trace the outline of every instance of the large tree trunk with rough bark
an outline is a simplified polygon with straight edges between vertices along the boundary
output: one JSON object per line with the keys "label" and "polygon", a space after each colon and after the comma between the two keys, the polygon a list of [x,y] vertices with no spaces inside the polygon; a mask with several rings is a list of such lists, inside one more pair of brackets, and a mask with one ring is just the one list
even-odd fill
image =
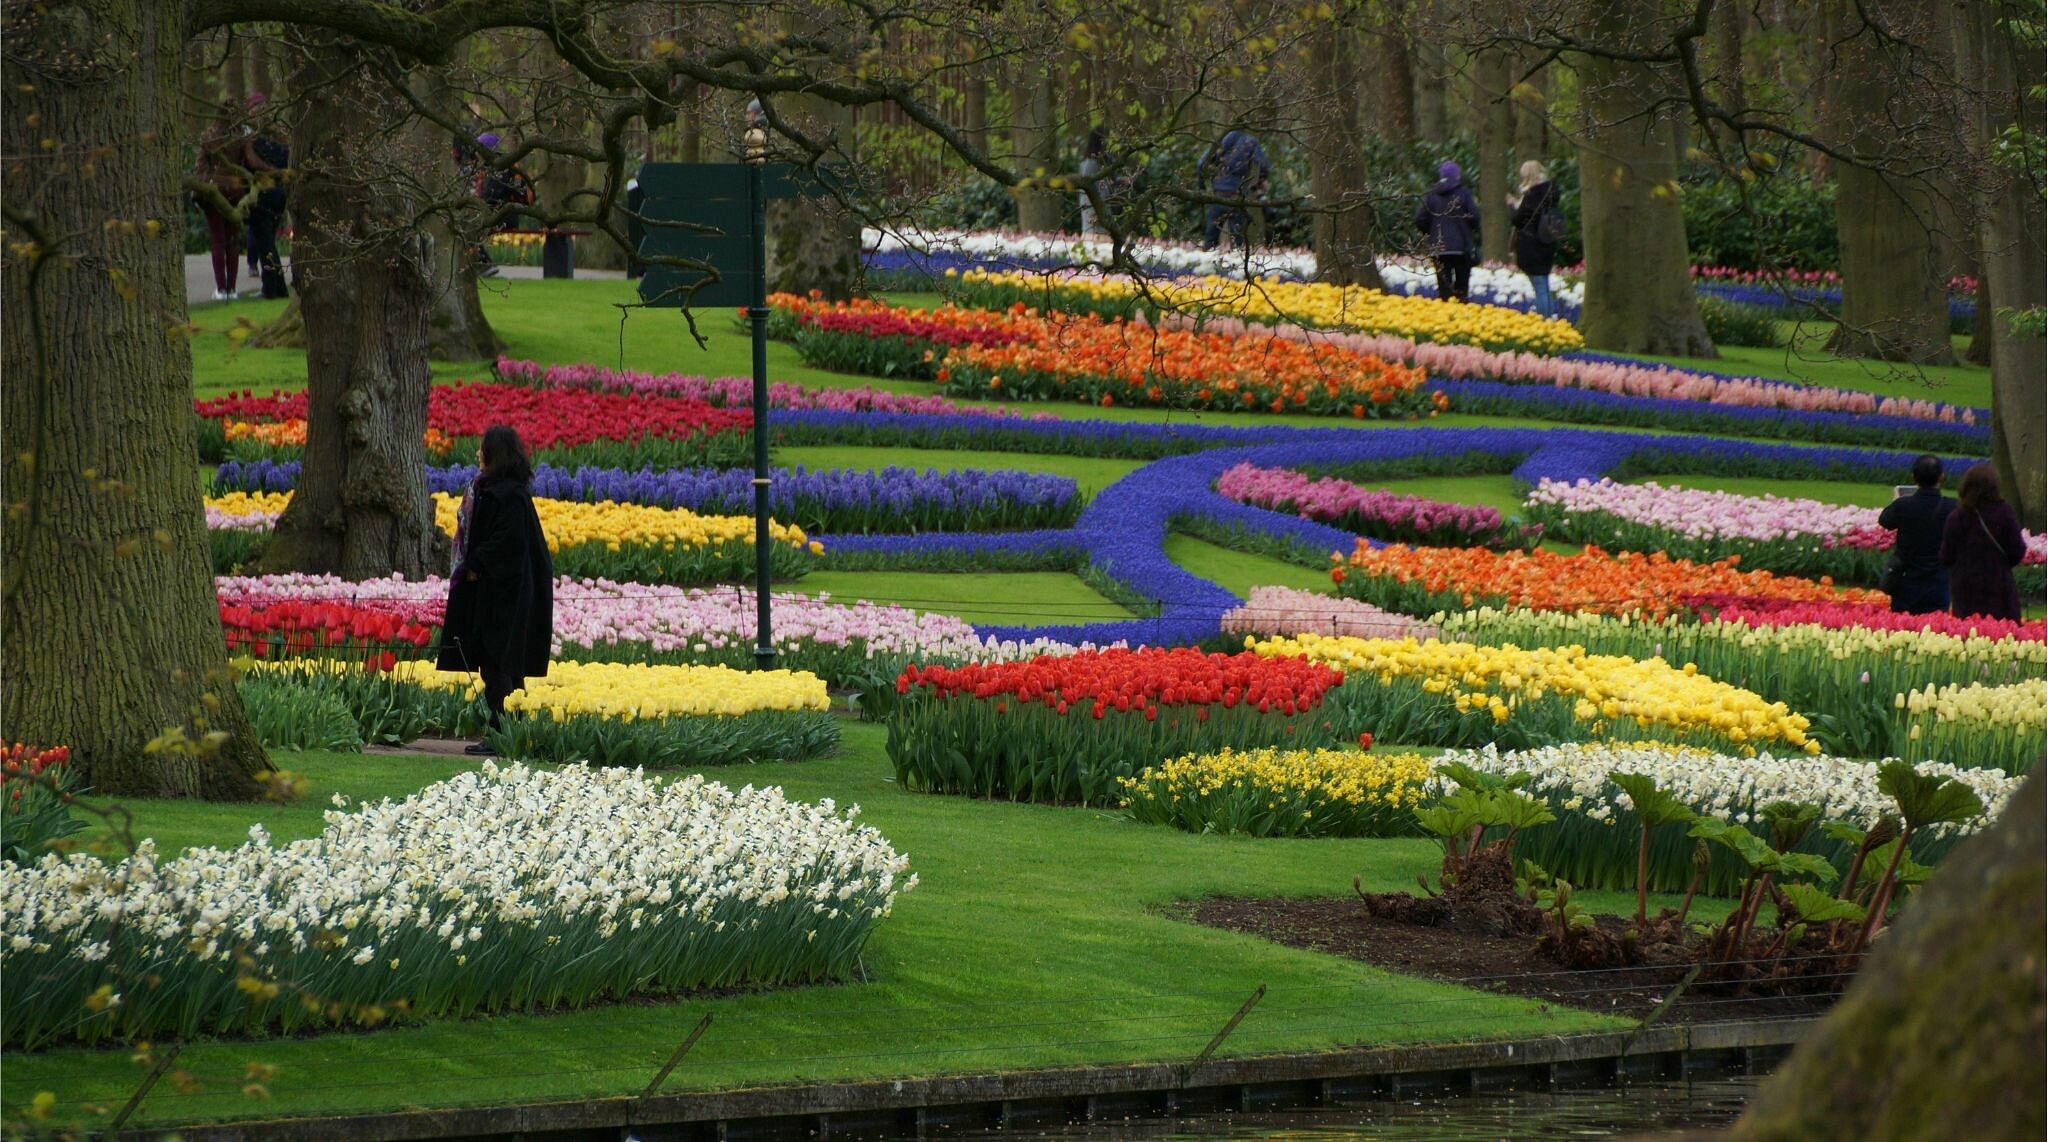
{"label": "large tree trunk with rough bark", "polygon": [[[505,347],[483,313],[478,288],[477,261],[472,252],[478,236],[465,232],[449,214],[435,211],[421,220],[429,244],[428,266],[432,279],[432,309],[428,316],[427,355],[434,360],[477,361],[492,359]],[[404,135],[412,153],[427,164],[428,186],[456,188],[462,183],[450,143],[441,128],[424,119],[414,119]],[[416,96],[446,118],[459,119],[462,113],[459,99],[440,71],[423,69],[412,80]]]}
{"label": "large tree trunk with rough bark", "polygon": [[1513,135],[1512,108],[1508,96],[1511,72],[1509,57],[1503,49],[1491,49],[1480,52],[1473,62],[1470,95],[1477,136],[1477,169],[1467,177],[1480,208],[1482,257],[1498,261],[1508,260],[1509,212],[1504,198],[1512,186],[1509,150]]}
{"label": "large tree trunk with rough bark", "polygon": [[1374,90],[1369,99],[1361,102],[1360,129],[1391,142],[1404,145],[1412,143],[1416,136],[1416,104],[1414,48],[1405,24],[1406,11],[1410,0],[1387,0],[1374,6],[1377,14],[1370,35],[1371,50],[1369,54]]}
{"label": "large tree trunk with rough bark", "polygon": [[[1582,331],[1589,347],[1620,352],[1695,357],[1717,356],[1697,309],[1681,208],[1673,130],[1667,78],[1646,64],[1587,56],[1580,69],[1584,132],[1579,149],[1586,270]],[[1660,8],[1653,0],[1602,0],[1592,6],[1596,14],[1593,41],[1626,50],[1652,24]]]}
{"label": "large tree trunk with rough bark", "polygon": [[1365,177],[1364,161],[1355,124],[1358,40],[1349,23],[1331,22],[1317,30],[1311,43],[1308,114],[1315,117],[1308,132],[1310,186],[1318,213],[1313,216],[1312,237],[1319,281],[1384,289],[1375,258],[1374,214],[1364,193]]}
{"label": "large tree trunk with rough bark", "polygon": [[[1054,96],[1051,74],[1027,62],[1020,63],[1012,100],[1012,139],[1016,165],[1026,177],[1041,181],[1058,175],[1057,136],[1054,125]],[[1020,229],[1027,232],[1054,232],[1059,231],[1067,195],[1058,189],[1025,188],[1016,191]]]}
{"label": "large tree trunk with rough bark", "polygon": [[1412,27],[1420,29],[1411,36],[1414,47],[1414,104],[1416,136],[1422,143],[1436,145],[1446,142],[1449,136],[1446,92],[1448,72],[1446,54],[1437,32],[1443,25],[1443,0],[1412,0],[1415,17]]}
{"label": "large tree trunk with rough bark", "polygon": [[[0,390],[0,438],[6,519],[0,539],[5,634],[0,640],[0,702],[6,740],[68,746],[83,780],[97,795],[241,799],[256,796],[269,763],[245,718],[229,673],[195,468],[190,358],[176,330],[185,322],[179,100],[184,34],[180,7],[146,0],[107,0],[88,6],[7,5],[3,44],[6,247],[0,275],[5,384]],[[144,750],[174,727],[196,748]]]}
{"label": "large tree trunk with rough bark", "polygon": [[[1927,54],[1924,29],[1896,0],[1834,0],[1842,39],[1828,105],[1831,133],[1847,160],[1832,164],[1837,183],[1835,210],[1843,287],[1842,316],[1829,346],[1836,354],[1922,364],[1953,364],[1955,359],[1949,336],[1945,267],[1936,234],[1934,188],[1924,174],[1905,171],[1925,165],[1927,142],[1919,137],[1928,118],[1923,107],[1914,115],[1906,104],[1914,69],[1904,56]],[[1865,15],[1882,21],[1882,30],[1865,23]],[[1908,36],[1909,42],[1892,42],[1894,35]]]}
{"label": "large tree trunk with rough bark", "polygon": [[2044,999],[2042,964],[2045,928],[2043,847],[2048,844],[2042,779],[2036,775],[2016,792],[2000,822],[1953,852],[1885,934],[1841,1001],[1762,1090],[1730,1135],[1736,1139],[1888,1138],[2039,1139],[2044,1133]]}
{"label": "large tree trunk with rough bark", "polygon": [[1973,5],[1957,17],[1959,73],[1981,84],[1981,95],[1973,101],[1975,138],[1985,169],[1979,181],[1977,209],[1980,266],[1986,291],[1997,312],[1979,308],[1977,322],[1989,328],[1993,390],[1993,455],[2004,488],[2028,528],[2048,531],[2048,350],[2040,336],[2019,330],[2001,313],[2039,312],[2048,302],[2048,227],[2038,172],[2008,166],[1994,155],[2005,130],[2014,125],[2038,138],[2048,126],[2048,115],[2039,92],[2043,79],[2039,51],[2022,49],[1998,22],[1998,14],[1983,5]]}
{"label": "large tree trunk with rough bark", "polygon": [[356,580],[398,574],[415,579],[447,571],[448,539],[436,526],[426,484],[423,436],[427,425],[429,316],[435,311],[434,244],[412,217],[417,203],[400,172],[432,168],[425,137],[403,124],[403,112],[352,49],[316,36],[294,87],[306,94],[296,130],[297,279],[306,335],[309,407],[304,465],[290,504],[258,559],[264,572],[325,572]]}

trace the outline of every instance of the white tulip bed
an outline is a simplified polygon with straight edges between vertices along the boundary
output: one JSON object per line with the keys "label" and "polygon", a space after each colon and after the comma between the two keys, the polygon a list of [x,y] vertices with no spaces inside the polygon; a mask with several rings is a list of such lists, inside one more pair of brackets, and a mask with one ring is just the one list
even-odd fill
{"label": "white tulip bed", "polygon": [[918,880],[883,837],[831,803],[795,803],[774,788],[733,790],[697,776],[661,783],[635,770],[485,765],[400,800],[329,812],[320,836],[278,846],[257,826],[249,842],[232,849],[199,848],[160,862],[151,843],[118,864],[80,853],[24,867],[0,861],[1,1044],[19,1048],[55,1041],[205,1034],[373,1022],[395,1015],[438,1017],[585,1003],[635,994],[812,981],[848,975],[874,927]]}

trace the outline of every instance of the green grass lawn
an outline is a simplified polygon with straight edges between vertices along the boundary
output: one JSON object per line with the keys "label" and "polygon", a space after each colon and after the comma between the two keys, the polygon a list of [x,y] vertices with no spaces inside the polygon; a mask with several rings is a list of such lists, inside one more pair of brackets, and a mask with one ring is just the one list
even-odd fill
{"label": "green grass lawn", "polygon": [[[192,1043],[178,1061],[203,1085],[188,1095],[166,1081],[140,1108],[139,1123],[554,1099],[638,1091],[692,1024],[708,1011],[715,1022],[667,1084],[670,1090],[1192,1056],[1256,986],[1271,990],[1222,1049],[1231,1055],[1350,1044],[1538,1035],[1623,1025],[1598,1015],[1388,974],[1350,961],[1179,922],[1158,913],[1162,906],[1215,894],[1346,896],[1356,873],[1370,890],[1407,888],[1437,864],[1435,845],[1421,840],[1293,841],[1204,836],[1133,824],[1111,811],[1022,805],[903,793],[894,788],[879,726],[847,723],[842,754],[809,764],[744,767],[713,774],[734,784],[779,785],[792,797],[860,804],[864,818],[910,857],[921,881],[880,927],[864,957],[865,981],[837,986],[598,1008],[545,1016],[513,1015],[278,1040]],[[330,791],[365,799],[399,795],[460,767],[452,760],[307,754],[289,760],[311,781],[312,797],[287,808],[137,802],[136,830],[171,849],[194,844],[235,845],[258,820],[281,840],[314,834]],[[7,1104],[14,1108],[46,1089],[65,1107],[123,1101],[140,1077],[126,1050],[57,1050],[8,1058]],[[267,1101],[240,1095],[243,1068],[254,1062],[278,1067]],[[1584,892],[1578,899],[1600,911],[1627,911],[1627,894]]]}
{"label": "green grass lawn", "polygon": [[1252,587],[1274,585],[1328,594],[1332,592],[1333,584],[1326,572],[1311,569],[1266,556],[1236,551],[1185,535],[1170,535],[1164,546],[1167,555],[1183,569],[1216,583],[1243,597]]}

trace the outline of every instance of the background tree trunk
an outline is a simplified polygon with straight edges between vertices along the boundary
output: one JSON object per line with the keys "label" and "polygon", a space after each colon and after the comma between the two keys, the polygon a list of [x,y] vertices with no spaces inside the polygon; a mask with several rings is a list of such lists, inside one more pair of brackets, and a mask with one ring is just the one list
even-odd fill
{"label": "background tree trunk", "polygon": [[1441,0],[1414,0],[1415,19],[1411,23],[1410,39],[1414,46],[1415,130],[1418,141],[1430,145],[1441,145],[1448,139],[1449,131],[1446,99],[1448,68],[1444,48],[1436,36],[1443,26]]}
{"label": "background tree trunk", "polygon": [[[1053,123],[1052,76],[1029,63],[1020,64],[1012,100],[1012,143],[1017,167],[1028,177],[1052,176],[1058,173],[1057,135]],[[1020,229],[1027,232],[1057,232],[1060,228],[1067,196],[1057,190],[1021,189],[1016,191]]]}
{"label": "background tree trunk", "polygon": [[[427,352],[430,360],[477,361],[494,359],[505,345],[483,314],[478,288],[477,263],[471,251],[478,237],[460,228],[447,212],[435,211],[422,219],[434,307],[428,316]],[[453,157],[452,143],[438,126],[423,119],[414,119],[410,126],[412,152],[428,165],[428,186],[456,188],[467,193]],[[421,69],[412,79],[414,94],[444,117],[459,121],[463,112],[458,97],[439,70]]]}
{"label": "background tree trunk", "polygon": [[[1864,12],[1883,17],[1897,10],[1898,4],[1873,0],[1835,0],[1842,39],[1829,105],[1831,135],[1850,160],[1833,164],[1837,185],[1835,216],[1841,252],[1842,314],[1829,348],[1838,355],[1927,364],[1954,364],[1950,338],[1944,268],[1935,236],[1933,190],[1922,176],[1898,173],[1924,142],[1913,137],[1901,139],[1902,124],[1909,122],[1901,91],[1910,72],[1898,53],[1925,49],[1880,45],[1876,31],[1864,22]],[[1885,33],[1913,32],[1887,19]]]}
{"label": "background tree trunk", "polygon": [[2036,775],[2016,791],[1999,822],[1949,855],[1929,883],[1912,897],[1822,1025],[1766,1084],[1730,1135],[1736,1139],[1878,1138],[2034,1139],[2043,1136],[2044,995],[2041,967],[2048,916],[2044,916],[2044,784]]}
{"label": "background tree trunk", "polygon": [[1416,82],[1413,45],[1404,26],[1406,12],[1412,0],[1386,0],[1376,6],[1378,12],[1370,33],[1371,49],[1369,57],[1376,82],[1369,106],[1362,109],[1360,128],[1387,141],[1402,145],[1414,143],[1417,133]]}
{"label": "background tree trunk", "polygon": [[1509,211],[1503,200],[1512,185],[1509,149],[1513,133],[1512,108],[1507,96],[1510,79],[1510,60],[1503,50],[1491,49],[1479,53],[1473,60],[1470,96],[1478,141],[1476,169],[1467,176],[1480,209],[1482,257],[1500,262],[1508,258]]}
{"label": "background tree trunk", "polygon": [[[767,209],[768,243],[766,270],[769,290],[804,294],[816,289],[832,301],[851,298],[860,276],[860,223],[833,199],[808,197],[770,202]],[[811,97],[781,97],[774,102],[778,113],[792,120],[806,136],[848,152],[852,148],[852,117],[850,109]]]}
{"label": "background tree trunk", "polygon": [[[109,0],[91,8],[8,6],[1,78],[8,100],[0,141],[4,151],[9,244],[0,273],[5,382],[0,388],[0,421],[6,524],[0,540],[6,638],[0,641],[0,712],[9,741],[69,746],[84,783],[100,795],[243,799],[255,796],[268,765],[229,676],[195,471],[190,355],[166,329],[185,320],[179,90],[184,52],[182,8],[143,0]],[[226,737],[211,752],[143,751],[170,726],[196,740],[216,731]],[[23,222],[39,229],[50,255],[33,282]],[[53,140],[61,162],[21,158],[43,153],[42,139]]]}
{"label": "background tree trunk", "polygon": [[[1526,79],[1517,81],[1512,91],[1513,117],[1513,156],[1516,167],[1530,159],[1543,160],[1547,154],[1549,138],[1549,72],[1547,66],[1535,70]],[[1517,79],[1533,59],[1517,62],[1511,79]]]}
{"label": "background tree trunk", "polygon": [[1375,261],[1374,215],[1364,195],[1365,165],[1356,128],[1357,36],[1349,21],[1331,21],[1316,29],[1311,42],[1308,108],[1313,118],[1309,132],[1310,188],[1318,210],[1311,221],[1318,280],[1340,284],[1356,284],[1385,289]]}
{"label": "background tree trunk", "polygon": [[[1981,83],[1981,96],[1972,101],[1977,149],[1986,165],[1977,198],[1979,257],[1986,292],[1999,311],[2037,312],[2048,303],[2048,225],[2044,225],[2042,189],[2035,171],[2011,166],[1994,156],[1994,146],[2008,126],[2015,125],[2038,138],[2048,126],[2048,113],[2039,94],[2042,68],[2038,53],[2030,49],[2025,56],[1998,21],[1998,13],[1986,5],[1972,5],[1957,16],[1959,73]],[[2013,324],[1988,308],[1980,308],[1977,319],[1991,336],[1993,457],[2005,492],[2030,530],[2048,530],[2048,412],[2048,359],[2041,338],[2014,332]]]}
{"label": "background tree trunk", "polygon": [[[1671,114],[1657,103],[1666,94],[1661,76],[1644,65],[1589,56],[1582,61],[1580,98],[1586,122],[1579,150],[1586,271],[1582,332],[1590,348],[1645,354],[1706,357],[1716,356],[1697,309],[1680,203]],[[1635,30],[1650,27],[1659,9],[1654,0],[1599,0],[1593,36],[1604,45],[1628,45]]]}
{"label": "background tree trunk", "polygon": [[433,241],[414,224],[417,202],[400,172],[434,169],[432,152],[446,152],[405,122],[380,79],[368,74],[355,51],[325,36],[309,37],[308,57],[292,85],[305,94],[295,131],[297,250],[295,266],[306,336],[309,406],[304,464],[292,500],[258,559],[263,572],[333,573],[354,580],[396,574],[415,579],[448,571],[450,541],[436,526],[425,478],[424,437],[430,381],[426,350],[436,297]]}

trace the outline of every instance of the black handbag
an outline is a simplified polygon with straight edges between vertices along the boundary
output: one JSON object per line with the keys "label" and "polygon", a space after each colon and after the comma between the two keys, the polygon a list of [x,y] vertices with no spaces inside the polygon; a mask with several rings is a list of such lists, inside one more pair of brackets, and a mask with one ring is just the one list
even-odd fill
{"label": "black handbag", "polygon": [[1889,595],[1897,596],[1902,585],[1904,566],[1899,556],[1894,552],[1887,560],[1882,569],[1878,582],[1879,589]]}

